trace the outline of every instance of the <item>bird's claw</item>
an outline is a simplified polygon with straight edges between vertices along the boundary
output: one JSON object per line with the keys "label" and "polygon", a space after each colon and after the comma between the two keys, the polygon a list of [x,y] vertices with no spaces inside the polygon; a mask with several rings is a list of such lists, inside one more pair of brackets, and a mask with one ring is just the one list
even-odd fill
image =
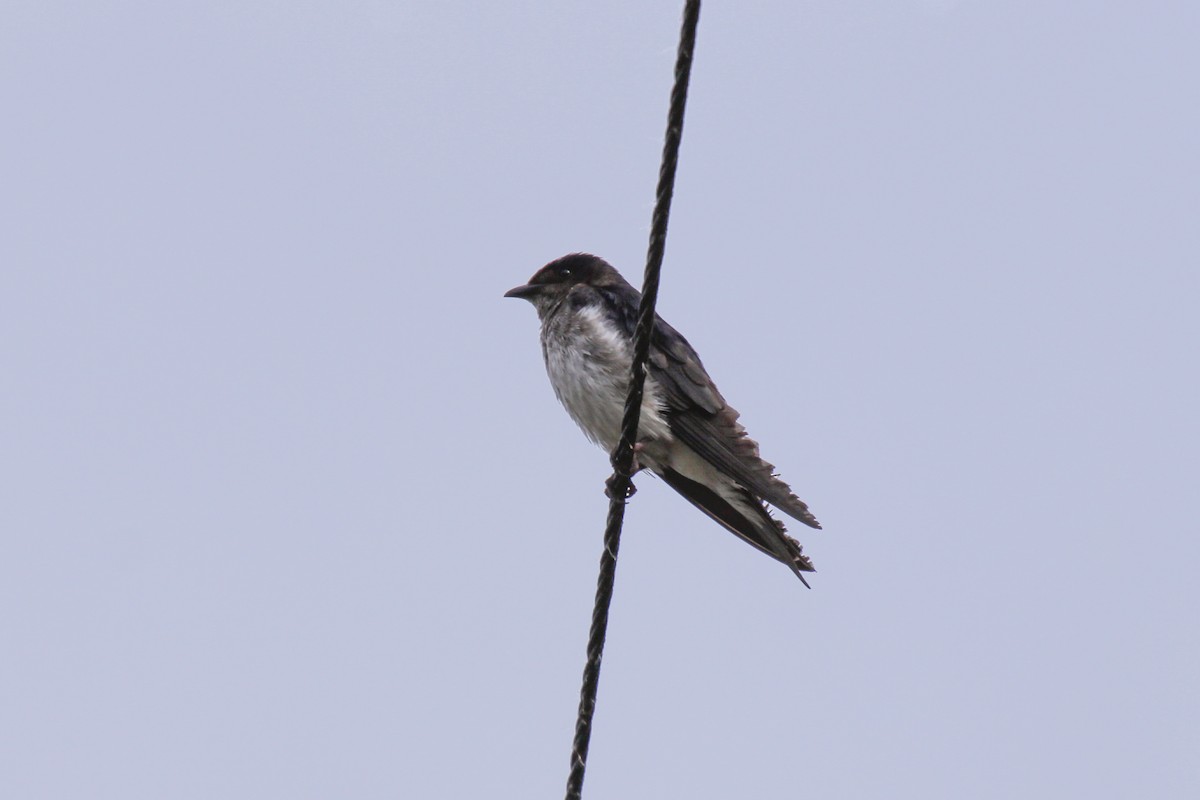
{"label": "bird's claw", "polygon": [[[644,447],[643,443],[639,442],[632,445],[631,462],[629,470],[630,477],[641,470],[641,466],[638,458],[638,454],[643,451]],[[618,476],[614,473],[606,482],[606,487],[605,494],[610,500],[615,498],[618,493],[617,488]],[[635,494],[637,490],[631,480],[628,484],[628,488],[623,499],[629,499]],[[614,470],[620,470],[616,459],[613,459],[613,464]]]}
{"label": "bird's claw", "polygon": [[[617,499],[619,494],[618,488],[619,480],[618,476],[612,475],[606,481],[606,485],[605,494],[610,500]],[[633,496],[637,490],[635,485],[630,480],[627,485],[627,490],[624,495],[623,500],[627,500]]]}

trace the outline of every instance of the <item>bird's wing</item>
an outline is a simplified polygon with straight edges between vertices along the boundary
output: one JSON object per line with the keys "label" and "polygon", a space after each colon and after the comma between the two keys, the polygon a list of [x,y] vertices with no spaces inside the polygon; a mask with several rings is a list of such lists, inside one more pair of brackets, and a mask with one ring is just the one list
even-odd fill
{"label": "bird's wing", "polygon": [[[658,386],[671,412],[668,416],[671,432],[713,466],[777,508],[811,527],[820,528],[820,524],[802,501],[795,496],[788,485],[775,475],[774,466],[761,458],[757,443],[749,437],[740,422],[738,412],[728,405],[705,370],[697,354],[684,337],[657,315],[649,356],[649,374]],[[636,324],[636,310],[641,296],[631,287],[613,287],[613,294],[632,292],[632,297],[613,298],[612,306],[634,310],[625,312],[622,321],[631,335]]]}

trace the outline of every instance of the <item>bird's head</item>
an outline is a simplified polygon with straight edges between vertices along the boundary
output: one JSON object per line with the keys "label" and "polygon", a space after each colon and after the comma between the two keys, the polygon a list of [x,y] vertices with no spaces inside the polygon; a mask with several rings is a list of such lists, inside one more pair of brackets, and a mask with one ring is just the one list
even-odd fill
{"label": "bird's head", "polygon": [[532,303],[541,315],[558,305],[574,287],[582,284],[597,287],[615,284],[623,280],[614,268],[601,258],[586,253],[574,253],[562,257],[547,264],[536,272],[527,283],[509,290],[504,296],[525,299]]}

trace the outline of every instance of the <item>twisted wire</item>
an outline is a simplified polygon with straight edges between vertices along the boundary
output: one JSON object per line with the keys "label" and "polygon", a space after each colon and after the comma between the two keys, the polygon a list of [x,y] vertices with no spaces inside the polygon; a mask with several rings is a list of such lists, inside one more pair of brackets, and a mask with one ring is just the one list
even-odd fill
{"label": "twisted wire", "polygon": [[607,484],[610,500],[594,608],[588,643],[566,795],[567,800],[580,800],[586,766],[593,718],[626,502],[632,486],[634,451],[643,396],[647,360],[654,327],[655,311],[683,125],[688,87],[701,0],[686,0],[684,12],[653,216],[637,326],[635,331],[629,390],[623,416],[622,435],[611,457],[614,471]]}

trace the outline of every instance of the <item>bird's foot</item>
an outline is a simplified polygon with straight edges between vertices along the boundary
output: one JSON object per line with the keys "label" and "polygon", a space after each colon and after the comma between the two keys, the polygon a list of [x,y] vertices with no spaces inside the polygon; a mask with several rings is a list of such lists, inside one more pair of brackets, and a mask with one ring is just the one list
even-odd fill
{"label": "bird's foot", "polygon": [[[632,450],[632,457],[630,471],[631,476],[637,473],[641,468],[638,458],[638,454],[643,451],[644,445],[640,442],[634,444]],[[615,474],[606,481],[606,487],[605,494],[610,500],[615,499],[619,493],[617,484],[619,480]],[[637,490],[635,485],[629,480],[627,490],[623,499],[628,499],[635,495]],[[614,469],[616,465],[614,461]]]}
{"label": "bird's foot", "polygon": [[[618,499],[620,494],[618,485],[619,481],[618,476],[612,475],[606,481],[605,495],[611,500]],[[637,490],[635,485],[630,480],[627,484],[627,490],[622,499],[627,500],[633,496]]]}
{"label": "bird's foot", "polygon": [[639,462],[639,455],[644,449],[644,444],[640,442],[634,444],[632,449],[633,455],[631,465],[631,475],[639,472],[642,468]]}

